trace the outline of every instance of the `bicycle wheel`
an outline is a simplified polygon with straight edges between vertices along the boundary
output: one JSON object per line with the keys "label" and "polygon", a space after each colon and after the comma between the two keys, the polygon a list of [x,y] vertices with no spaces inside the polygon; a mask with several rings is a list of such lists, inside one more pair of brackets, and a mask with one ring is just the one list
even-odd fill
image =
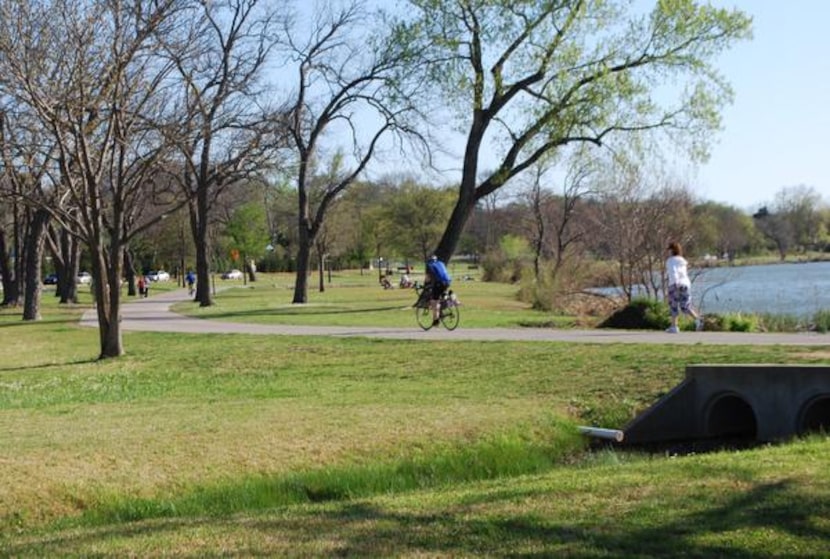
{"label": "bicycle wheel", "polygon": [[433,325],[433,321],[432,312],[430,308],[426,307],[416,307],[415,310],[416,320],[421,328],[426,331],[430,329]]}
{"label": "bicycle wheel", "polygon": [[456,329],[460,322],[460,308],[457,306],[449,306],[441,310],[441,321],[445,328],[450,331]]}

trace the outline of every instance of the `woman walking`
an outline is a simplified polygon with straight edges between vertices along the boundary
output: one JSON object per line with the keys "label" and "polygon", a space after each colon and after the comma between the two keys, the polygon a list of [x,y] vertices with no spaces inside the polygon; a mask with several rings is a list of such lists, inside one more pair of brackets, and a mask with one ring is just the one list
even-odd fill
{"label": "woman walking", "polygon": [[669,255],[666,261],[666,271],[668,279],[668,301],[671,317],[671,325],[665,332],[670,333],[678,333],[678,317],[681,311],[695,319],[695,329],[698,331],[702,330],[703,324],[701,317],[691,306],[691,282],[688,275],[687,262],[683,255],[681,246],[676,242],[671,242],[667,248]]}

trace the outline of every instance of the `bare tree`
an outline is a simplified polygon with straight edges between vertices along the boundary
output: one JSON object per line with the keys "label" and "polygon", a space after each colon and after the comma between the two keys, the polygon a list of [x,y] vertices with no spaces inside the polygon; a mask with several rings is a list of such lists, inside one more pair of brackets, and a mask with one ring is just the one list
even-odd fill
{"label": "bare tree", "polygon": [[264,104],[264,75],[269,56],[279,39],[275,32],[287,23],[280,14],[286,11],[284,3],[255,0],[229,0],[225,2],[191,3],[188,9],[178,13],[175,36],[166,37],[164,53],[177,70],[175,101],[170,105],[165,132],[177,147],[182,161],[181,186],[189,202],[190,224],[196,248],[197,299],[202,307],[213,304],[210,286],[211,232],[214,205],[225,189],[241,184],[271,165],[275,151],[283,143],[273,138],[275,113]]}
{"label": "bare tree", "polygon": [[10,258],[14,254],[20,254],[19,250],[22,245],[20,230],[20,222],[18,216],[18,209],[13,199],[7,204],[0,206],[0,254],[0,280],[3,286],[3,298],[0,306],[7,307],[16,307],[20,302],[20,275],[19,266]]}
{"label": "bare tree", "polygon": [[[52,0],[33,4],[0,0],[0,65],[6,97],[12,99],[22,121],[36,124],[49,140],[50,150],[43,150],[43,178],[33,185],[37,195],[25,196],[25,203],[48,212],[66,230],[80,236],[91,258],[102,359],[124,354],[120,324],[120,291],[125,245],[148,224],[142,213],[146,200],[156,196],[161,202],[175,203],[164,187],[162,161],[166,154],[163,139],[146,123],[154,121],[166,102],[160,95],[169,68],[157,62],[158,36],[170,30],[166,27],[179,3],[175,0],[164,0],[150,4],[137,0],[116,3],[75,0]],[[51,192],[68,203],[60,205],[46,203]]]}
{"label": "bare tree", "polygon": [[77,277],[80,270],[81,244],[79,237],[60,227],[56,227],[54,221],[49,224],[45,239],[57,277],[56,291],[55,295],[59,298],[61,304],[78,303],[77,290]]}
{"label": "bare tree", "polygon": [[534,166],[532,179],[524,194],[531,216],[529,229],[531,244],[534,254],[534,276],[538,282],[541,278],[541,264],[543,260],[552,260],[551,279],[555,280],[578,243],[583,239],[586,233],[584,223],[577,219],[584,199],[596,193],[595,186],[588,181],[592,173],[588,159],[575,157],[568,166],[566,174],[559,181],[561,190],[543,186],[556,178],[550,178],[550,166],[540,162]]}
{"label": "bare tree", "polygon": [[[44,237],[49,220],[49,214],[38,211],[35,206],[26,203],[31,197],[45,204],[57,203],[55,195],[36,188],[46,173],[46,165],[51,154],[51,146],[44,146],[43,134],[36,124],[22,112],[12,96],[4,95],[4,105],[0,113],[0,160],[2,164],[3,176],[0,182],[0,197],[6,199],[11,216],[10,229],[14,262],[10,263],[8,257],[4,258],[4,291],[3,306],[18,306],[23,295],[23,320],[38,320],[41,285],[40,280],[40,268],[43,255]],[[5,239],[1,248],[6,249]]]}
{"label": "bare tree", "polygon": [[596,226],[600,234],[598,249],[617,264],[613,284],[620,288],[628,301],[640,294],[656,298],[663,291],[664,281],[665,249],[669,241],[676,241],[684,245],[689,244],[694,234],[692,223],[693,200],[687,189],[672,183],[668,179],[655,174],[646,179],[642,168],[631,164],[607,168],[604,172],[600,211]]}
{"label": "bare tree", "polygon": [[[415,133],[407,120],[418,113],[408,81],[396,81],[410,60],[409,46],[392,34],[373,35],[372,15],[363,10],[359,1],[315,12],[311,31],[307,38],[299,38],[296,29],[287,28],[286,32],[291,38],[291,62],[296,68],[297,78],[289,128],[296,165],[296,187],[298,198],[298,225],[297,270],[293,303],[306,303],[308,296],[308,276],[311,249],[332,203],[359,178],[387,139],[403,141]],[[344,139],[339,146],[329,144],[328,152],[323,149],[328,135],[337,130]],[[326,177],[324,183],[315,192],[316,174]]]}
{"label": "bare tree", "polygon": [[541,279],[541,264],[547,244],[549,234],[549,216],[546,210],[551,204],[551,193],[543,187],[542,182],[544,171],[543,165],[537,165],[533,170],[532,179],[523,195],[530,211],[527,227],[533,256],[533,262],[534,280],[538,283]]}
{"label": "bare tree", "polygon": [[0,306],[7,307],[15,307],[19,304],[20,298],[22,273],[20,267],[21,259],[13,260],[12,255],[20,254],[22,244],[22,226],[20,209],[13,199],[6,196],[8,203],[0,206],[0,281],[2,281],[3,295]]}

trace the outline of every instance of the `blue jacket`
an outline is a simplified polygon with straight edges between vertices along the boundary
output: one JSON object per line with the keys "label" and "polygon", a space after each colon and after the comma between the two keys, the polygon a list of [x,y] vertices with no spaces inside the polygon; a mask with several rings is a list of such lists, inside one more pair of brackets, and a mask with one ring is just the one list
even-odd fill
{"label": "blue jacket", "polygon": [[427,270],[432,279],[447,285],[451,284],[451,277],[444,263],[439,260],[427,262]]}

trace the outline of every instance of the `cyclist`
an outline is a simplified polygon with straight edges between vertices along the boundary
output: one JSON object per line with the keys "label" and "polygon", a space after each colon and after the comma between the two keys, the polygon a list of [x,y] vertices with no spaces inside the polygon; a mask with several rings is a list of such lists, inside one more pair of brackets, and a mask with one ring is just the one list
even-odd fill
{"label": "cyclist", "polygon": [[433,322],[434,326],[440,323],[440,299],[447,290],[451,282],[451,277],[444,263],[434,255],[431,256],[426,265],[425,284],[429,285],[430,293],[430,308],[432,312]]}
{"label": "cyclist", "polygon": [[193,270],[188,270],[187,275],[186,273],[185,279],[187,284],[189,295],[193,295],[195,290],[196,275],[191,271]]}

